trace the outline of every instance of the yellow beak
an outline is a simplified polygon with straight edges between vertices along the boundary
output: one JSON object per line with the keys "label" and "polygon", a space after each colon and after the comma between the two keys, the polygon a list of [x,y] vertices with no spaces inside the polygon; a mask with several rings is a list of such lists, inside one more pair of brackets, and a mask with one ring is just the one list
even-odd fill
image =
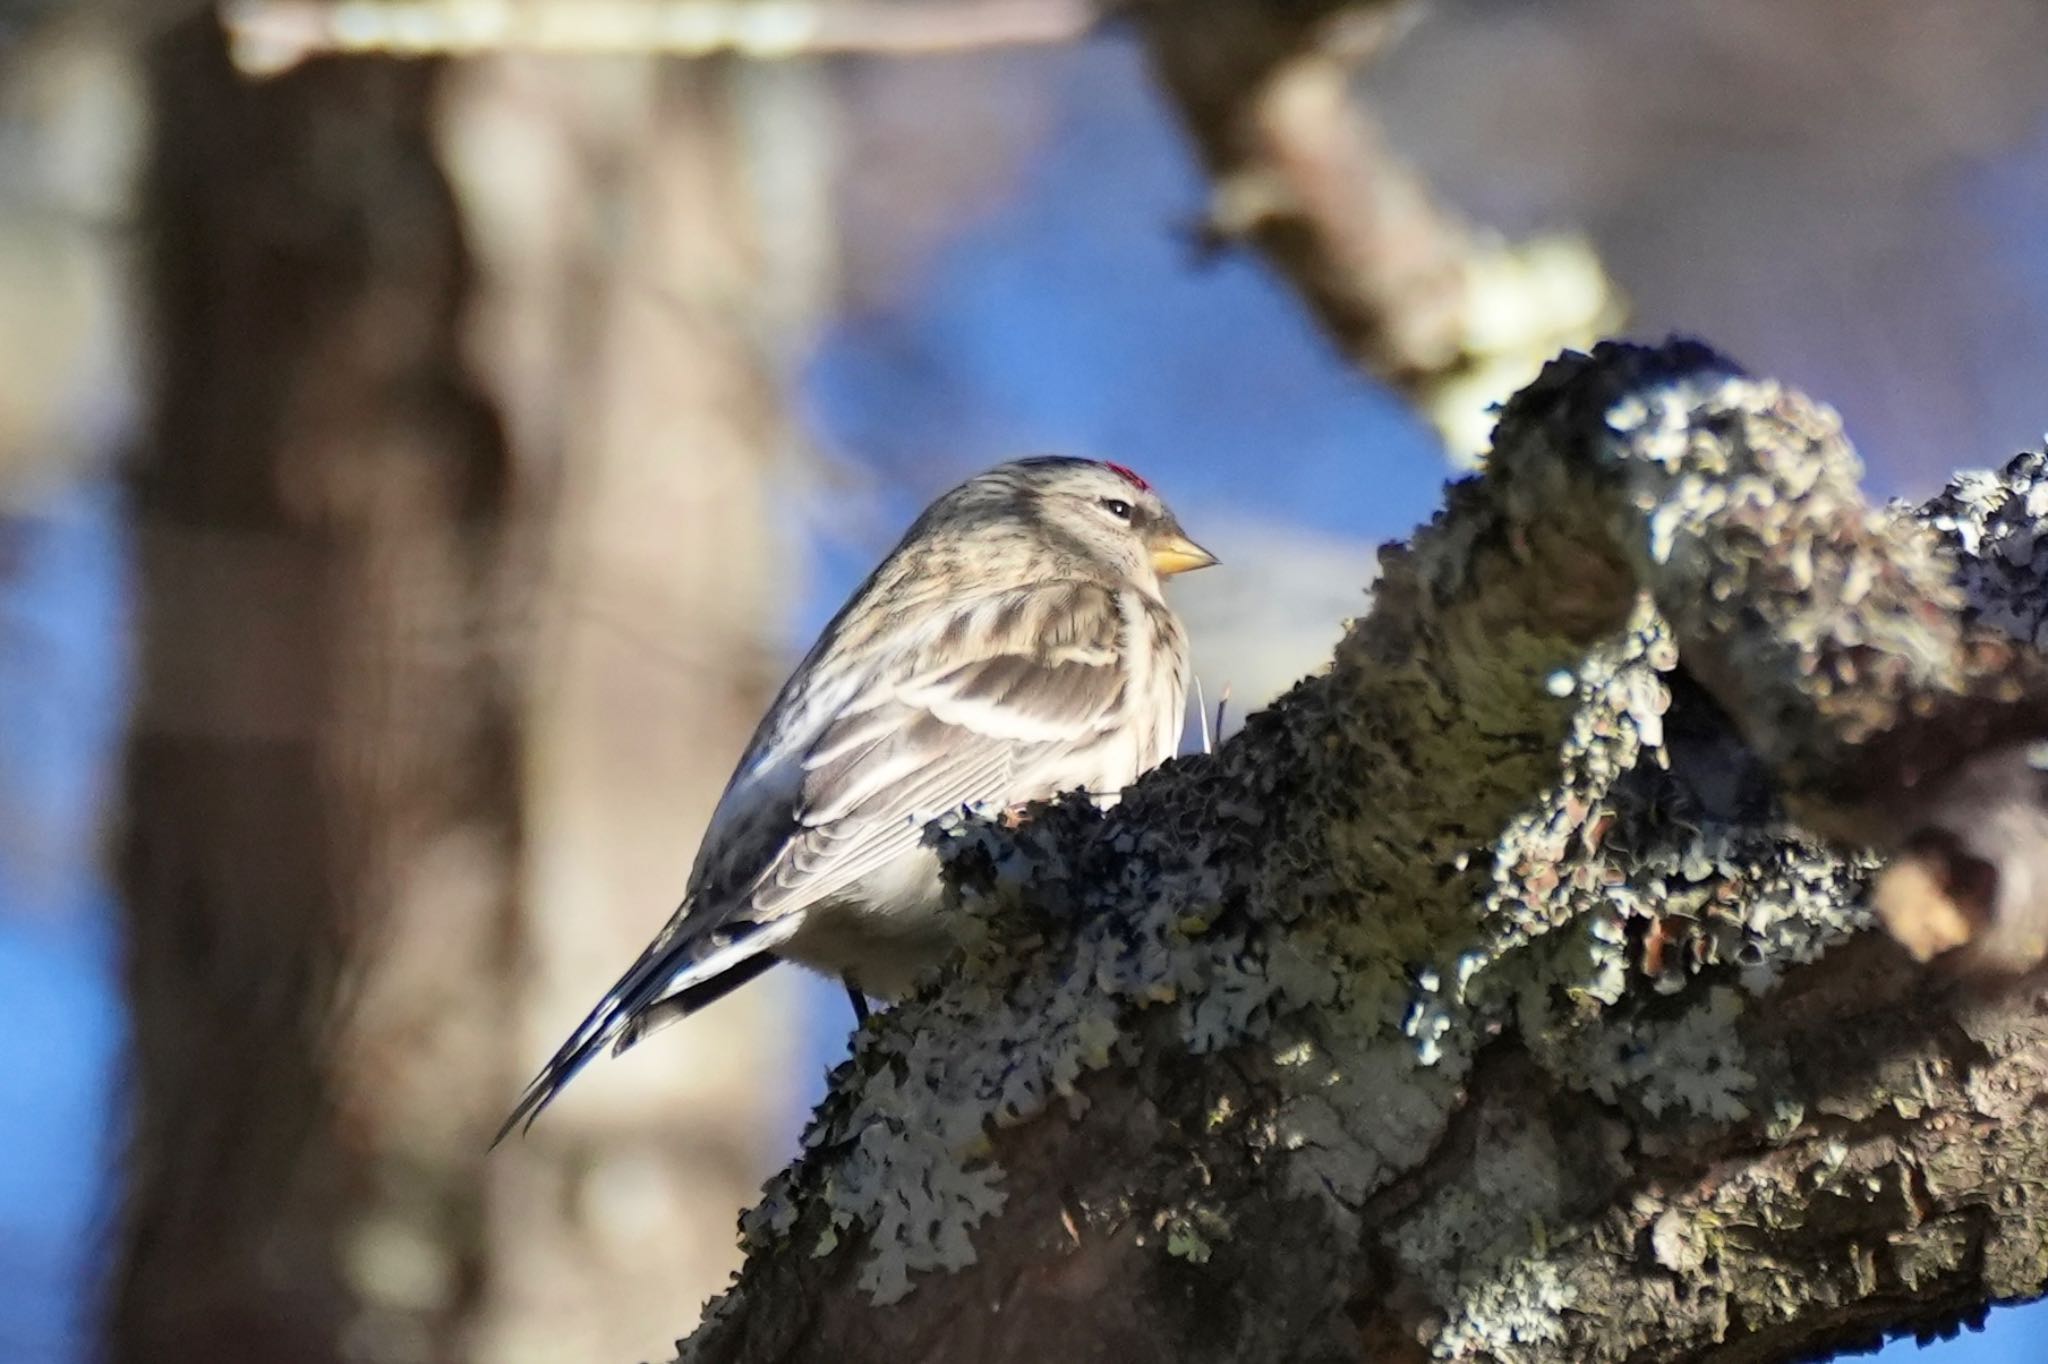
{"label": "yellow beak", "polygon": [[1177,531],[1158,538],[1150,547],[1151,562],[1156,572],[1163,577],[1216,565],[1218,561],[1213,555]]}

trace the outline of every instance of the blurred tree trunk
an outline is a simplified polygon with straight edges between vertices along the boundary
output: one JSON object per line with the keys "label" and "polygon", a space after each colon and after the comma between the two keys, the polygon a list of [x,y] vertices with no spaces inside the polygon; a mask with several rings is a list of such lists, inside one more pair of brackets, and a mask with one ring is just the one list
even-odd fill
{"label": "blurred tree trunk", "polygon": [[[782,670],[777,648],[790,560],[780,532],[794,516],[777,347],[803,330],[830,253],[825,214],[805,201],[821,180],[805,68],[624,58],[574,61],[505,56],[453,69],[440,125],[447,161],[473,225],[481,272],[475,344],[503,408],[520,466],[544,471],[554,504],[532,602],[529,884],[513,1037],[522,1078],[556,1046],[665,919],[684,885],[699,832]],[[678,1303],[692,1308],[724,1284],[738,1260],[731,1219],[789,1148],[804,1043],[797,979],[770,977],[627,1057],[593,1067],[530,1133],[503,1146],[490,1163],[491,1280],[476,1323],[475,1357],[493,1363],[650,1359],[671,1348]]]}
{"label": "blurred tree trunk", "polygon": [[[480,62],[444,88],[441,67],[359,60],[318,62],[270,83],[239,80],[211,23],[192,22],[162,42],[151,67],[156,138],[145,189],[159,370],[152,447],[133,480],[141,530],[142,698],[131,748],[125,852],[136,1038],[136,1126],[112,1335],[117,1360],[606,1357],[666,1347],[679,1283],[697,1297],[721,1284],[736,1258],[727,1217],[771,1166],[788,1096],[800,1044],[787,997],[765,988],[693,1024],[689,1065],[653,1050],[596,1074],[533,1135],[483,1165],[487,1136],[518,1084],[661,921],[687,873],[691,844],[777,674],[768,640],[781,598],[774,470],[783,450],[775,349],[807,325],[829,254],[797,125],[758,134],[801,108],[807,77],[713,64]],[[534,746],[525,748],[502,643],[508,615],[531,621]],[[513,466],[551,508],[548,524],[513,517]],[[543,840],[526,847],[519,820],[528,768]],[[511,593],[509,577],[544,561],[545,592]],[[471,348],[510,438],[464,369]],[[473,270],[458,221],[473,216],[484,262]],[[521,914],[513,885],[529,871],[537,896]],[[436,156],[462,183],[461,214]]]}
{"label": "blurred tree trunk", "polygon": [[153,138],[143,191],[157,372],[152,429],[132,482],[140,539],[140,697],[127,768],[127,827],[121,856],[134,1027],[133,1124],[109,1356],[123,1362],[453,1360],[484,1272],[480,1162],[508,1083],[506,967],[514,921],[520,790],[515,697],[490,652],[510,487],[501,434],[457,357],[470,267],[428,136],[434,66],[319,62],[271,84],[240,81],[211,18],[178,25],[151,52]]}

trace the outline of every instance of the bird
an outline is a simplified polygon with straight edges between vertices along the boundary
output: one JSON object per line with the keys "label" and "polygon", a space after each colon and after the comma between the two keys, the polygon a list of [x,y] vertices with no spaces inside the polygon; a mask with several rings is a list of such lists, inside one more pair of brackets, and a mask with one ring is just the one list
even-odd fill
{"label": "bird", "polygon": [[678,909],[524,1090],[495,1140],[532,1121],[604,1049],[619,1053],[788,959],[844,980],[864,1022],[864,997],[900,999],[950,948],[937,855],[922,836],[930,821],[961,809],[994,815],[1078,789],[1104,802],[1178,749],[1190,672],[1187,632],[1162,595],[1162,579],[1215,564],[1144,478],[1119,463],[1044,454],[1003,464],[969,479],[933,501],[827,625],[761,719],[707,825]]}

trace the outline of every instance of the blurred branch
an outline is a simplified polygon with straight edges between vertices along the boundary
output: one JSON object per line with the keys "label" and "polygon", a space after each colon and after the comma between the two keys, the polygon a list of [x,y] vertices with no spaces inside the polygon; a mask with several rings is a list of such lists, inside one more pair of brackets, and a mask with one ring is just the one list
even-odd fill
{"label": "blurred branch", "polygon": [[108,445],[119,442],[131,402],[131,340],[136,328],[128,315],[120,257],[140,121],[133,36],[116,25],[77,21],[76,16],[53,10],[31,28],[34,6],[11,35],[0,17],[0,300],[0,513],[0,517],[36,505],[56,487],[106,459]]}
{"label": "blurred branch", "polygon": [[1361,366],[1419,402],[1460,456],[1478,451],[1487,430],[1486,406],[1526,380],[1561,345],[1584,344],[1618,323],[1621,301],[1587,245],[1574,237],[1507,246],[1466,224],[1392,149],[1353,87],[1360,68],[1394,41],[1411,0],[1147,0],[1132,7],[1158,78],[1176,106],[1216,184],[1205,235],[1214,243],[1247,242],[1257,247],[1299,294],[1336,345]]}
{"label": "blurred branch", "polygon": [[1068,42],[1085,34],[1097,20],[1097,7],[1088,0],[956,0],[952,3],[919,3],[902,0],[228,0],[223,6],[238,66],[254,74],[277,74],[317,54],[372,53],[403,56],[460,55],[516,50],[574,54],[629,53],[704,56],[725,53],[759,59],[857,54],[912,56],[1003,46]]}
{"label": "blurred branch", "polygon": [[[1184,759],[1130,790],[1112,814],[1061,804],[1017,829],[969,828],[943,844],[974,944],[959,970],[866,1028],[805,1138],[805,1155],[744,1219],[750,1263],[682,1353],[693,1364],[931,1359],[1552,1364],[1812,1358],[1902,1331],[1937,1331],[2048,1287],[2048,1030],[2040,981],[1957,991],[1868,930],[1869,853],[1821,846],[1782,817],[1776,793],[1887,852],[1936,855],[1919,888],[1966,901],[1984,948],[2039,936],[2048,908],[2048,777],[2028,745],[2048,733],[2048,666],[2024,645],[2048,620],[2026,509],[2048,494],[2048,461],[2032,455],[1911,517],[1871,507],[1833,414],[1692,344],[1567,354],[1507,406],[1485,476],[1456,485],[1435,522],[1388,554],[1372,608],[1332,662],[1209,758]],[[1973,608],[2022,603],[1993,629]]]}

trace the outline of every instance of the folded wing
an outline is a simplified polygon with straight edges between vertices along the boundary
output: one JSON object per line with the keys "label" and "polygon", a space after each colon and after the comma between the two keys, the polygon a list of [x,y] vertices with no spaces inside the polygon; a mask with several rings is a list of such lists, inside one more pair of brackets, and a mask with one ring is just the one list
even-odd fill
{"label": "folded wing", "polygon": [[[1121,662],[1134,628],[1117,593],[1092,583],[1051,582],[962,602],[902,640],[884,635],[864,660],[860,684],[841,692],[796,734],[758,734],[711,822],[682,908],[528,1087],[500,1135],[535,1116],[600,1049],[625,1046],[753,976],[800,925],[803,910],[848,893],[866,877],[918,847],[929,820],[959,807],[1004,807],[1078,788],[1120,787],[1154,761],[1148,718],[1134,727],[1126,711],[1131,672]],[[808,659],[783,696],[801,698],[812,688],[806,675],[831,653],[821,648]]]}

